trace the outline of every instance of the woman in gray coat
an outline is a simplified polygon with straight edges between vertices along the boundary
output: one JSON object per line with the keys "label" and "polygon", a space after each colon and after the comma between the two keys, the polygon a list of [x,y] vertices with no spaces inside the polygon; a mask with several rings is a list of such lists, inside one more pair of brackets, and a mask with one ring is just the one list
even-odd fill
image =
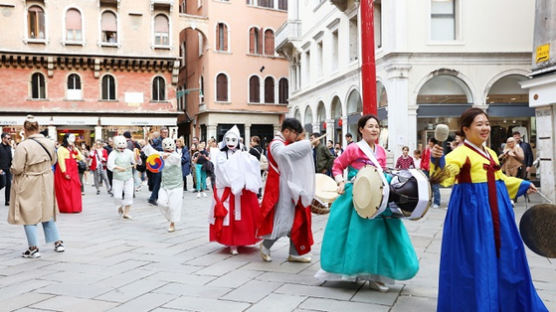
{"label": "woman in gray coat", "polygon": [[13,185],[11,191],[11,199],[8,217],[8,223],[24,225],[29,247],[21,256],[28,258],[36,258],[40,257],[38,246],[37,229],[37,224],[42,223],[45,235],[46,242],[54,242],[55,252],[64,252],[63,243],[60,239],[55,220],[57,209],[54,191],[54,179],[51,166],[57,162],[54,142],[39,134],[39,124],[33,116],[28,115],[24,123],[24,131],[26,139],[19,144],[15,150],[14,158],[10,169],[13,176]]}

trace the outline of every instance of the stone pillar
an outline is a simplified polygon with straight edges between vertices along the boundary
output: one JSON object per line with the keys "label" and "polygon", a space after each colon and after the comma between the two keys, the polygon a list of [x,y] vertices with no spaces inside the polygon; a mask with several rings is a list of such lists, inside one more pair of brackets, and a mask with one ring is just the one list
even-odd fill
{"label": "stone pillar", "polygon": [[[408,76],[411,65],[398,64],[390,66],[386,69],[387,73],[387,80],[385,83],[389,103],[388,112],[388,141],[389,149],[394,155],[395,160],[402,154],[401,149],[404,145],[408,145],[412,150],[416,145],[416,126],[417,122],[416,115],[416,103],[410,103],[409,96],[409,87]],[[412,115],[410,117],[410,110]]]}
{"label": "stone pillar", "polygon": [[[348,120],[347,116],[343,116],[341,117],[342,123],[342,136],[341,140],[342,144],[342,147],[345,151],[345,149],[347,146],[347,142],[345,138],[345,136],[348,131]],[[357,134],[351,134],[354,135],[354,140],[357,140]]]}
{"label": "stone pillar", "polygon": [[334,143],[334,125],[335,127],[334,121],[333,119],[330,119],[326,120],[326,135],[327,140],[332,140]]}
{"label": "stone pillar", "polygon": [[250,123],[245,123],[244,126],[245,131],[244,136],[244,144],[248,149],[250,146],[249,142],[250,144],[251,133],[250,129],[251,125]]}
{"label": "stone pillar", "polygon": [[178,127],[168,127],[169,133],[169,137],[175,140],[176,138],[177,140]]}
{"label": "stone pillar", "polygon": [[97,140],[101,140],[101,141],[103,140],[102,135],[102,126],[95,126],[94,129],[95,142]]}
{"label": "stone pillar", "polygon": [[218,139],[217,136],[217,126],[215,125],[207,125],[207,142],[211,137],[215,137],[213,138]]}
{"label": "stone pillar", "polygon": [[57,134],[56,127],[54,126],[48,126],[48,137],[53,140],[56,141],[57,141]]}
{"label": "stone pillar", "polygon": [[556,105],[554,104],[550,106],[537,107],[536,110],[537,134],[537,157],[539,157],[539,169],[537,169],[537,175],[540,176],[540,190],[549,198],[554,202],[556,202],[556,166],[554,162],[555,156],[555,149],[556,147],[554,138],[556,138]]}

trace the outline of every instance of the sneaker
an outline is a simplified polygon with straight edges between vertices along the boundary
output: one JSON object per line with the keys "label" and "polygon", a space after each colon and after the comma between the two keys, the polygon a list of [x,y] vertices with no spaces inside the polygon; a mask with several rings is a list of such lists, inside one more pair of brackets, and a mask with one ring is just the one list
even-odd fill
{"label": "sneaker", "polygon": [[132,220],[132,218],[129,214],[125,214],[124,213],[123,218],[128,220]]}
{"label": "sneaker", "polygon": [[266,248],[263,244],[264,243],[260,243],[259,247],[260,251],[260,254],[263,261],[267,262],[271,262],[272,260],[271,256],[270,255],[270,250]]}
{"label": "sneaker", "polygon": [[312,262],[310,261],[312,260],[310,256],[309,256],[290,255],[289,255],[287,260],[290,262],[308,263]]}
{"label": "sneaker", "polygon": [[22,257],[27,258],[40,258],[41,254],[40,256],[39,250],[38,248],[32,249],[28,248],[25,252],[22,253]]}
{"label": "sneaker", "polygon": [[206,192],[202,192],[202,196],[204,197],[208,197],[207,196]]}
{"label": "sneaker", "polygon": [[230,246],[230,253],[233,255],[238,255],[238,250],[237,246]]}
{"label": "sneaker", "polygon": [[388,292],[389,288],[387,286],[380,282],[374,281],[369,281],[369,285],[371,289],[376,290],[383,293]]}
{"label": "sneaker", "polygon": [[439,209],[440,208],[438,204],[435,204],[431,207],[434,209]]}
{"label": "sneaker", "polygon": [[55,249],[54,247],[55,252],[59,252],[60,253],[65,251],[65,249],[63,245],[63,241],[58,241],[60,242],[56,242],[54,245]]}
{"label": "sneaker", "polygon": [[201,194],[199,191],[196,196],[198,198],[202,197],[201,196]]}
{"label": "sneaker", "polygon": [[158,206],[157,201],[153,199],[149,199],[148,202],[150,204],[154,206]]}

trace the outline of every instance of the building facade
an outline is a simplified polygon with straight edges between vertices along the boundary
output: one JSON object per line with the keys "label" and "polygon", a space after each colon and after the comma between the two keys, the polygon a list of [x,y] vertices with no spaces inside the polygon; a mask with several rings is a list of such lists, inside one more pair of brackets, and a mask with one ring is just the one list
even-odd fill
{"label": "building facade", "polygon": [[547,0],[537,0],[536,3],[534,36],[531,79],[522,83],[523,87],[529,89],[529,100],[530,106],[535,108],[538,128],[537,132],[538,160],[540,175],[541,191],[550,198],[552,202],[556,202],[556,166],[554,162],[556,154],[556,35],[553,31],[556,27],[556,2]]}
{"label": "building facade", "polygon": [[287,20],[288,3],[284,0],[267,0],[233,1],[212,0],[208,1],[181,1],[180,9],[183,15],[207,16],[208,31],[203,33],[191,28],[179,32],[180,57],[183,62],[179,70],[178,93],[177,101],[179,110],[185,112],[178,119],[179,134],[189,138],[195,136],[204,141],[213,137],[219,141],[227,130],[236,123],[246,143],[251,136],[257,135],[267,142],[272,139],[274,131],[278,129],[287,110],[288,96],[288,64],[286,59],[275,52],[275,33],[279,26]]}
{"label": "building facade", "polygon": [[[485,109],[491,117],[492,133],[489,144],[498,151],[514,129],[520,131],[528,142],[534,142],[536,131],[534,112],[528,105],[527,91],[522,89],[519,83],[526,80],[530,64],[534,6],[531,2],[494,0],[485,2],[476,0],[379,1],[374,0],[374,16],[378,114],[383,126],[380,143],[386,146],[397,158],[401,153],[401,148],[406,145],[412,149],[422,149],[437,123],[447,123],[453,136],[457,128],[457,117],[467,108],[473,106]],[[347,132],[357,135],[356,122],[361,115],[360,38],[361,22],[358,1],[348,0],[316,1],[290,1],[288,20],[277,32],[277,51],[287,57],[290,63],[291,88],[289,106],[289,114],[302,120],[308,130],[327,133],[329,139],[342,143]],[[504,7],[504,14],[495,14],[500,7]]]}
{"label": "building facade", "polygon": [[179,61],[178,38],[174,29],[196,28],[206,32],[206,20],[200,17],[181,16],[173,1],[163,0],[137,1],[104,0],[92,1],[47,0],[31,1],[5,0],[0,2],[0,27],[4,30],[0,39],[0,77],[3,82],[0,87],[3,98],[0,102],[0,124],[5,132],[10,132],[18,137],[26,114],[32,113],[37,116],[41,125],[48,127],[49,136],[54,139],[68,132],[78,134],[78,140],[90,144],[93,139],[103,139],[129,129],[138,137],[144,137],[149,132],[163,126],[169,126],[172,134],[177,135],[177,116],[181,114],[177,109],[175,90],[178,80]]}

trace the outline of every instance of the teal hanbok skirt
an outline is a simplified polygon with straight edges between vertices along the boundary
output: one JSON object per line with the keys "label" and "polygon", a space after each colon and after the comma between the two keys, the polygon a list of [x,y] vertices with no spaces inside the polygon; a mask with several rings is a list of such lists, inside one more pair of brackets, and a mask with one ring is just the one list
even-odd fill
{"label": "teal hanbok skirt", "polygon": [[[394,218],[386,218],[392,214],[389,209],[374,219],[364,219],[357,214],[352,201],[353,183],[346,183],[345,193],[332,204],[322,243],[321,254],[321,267],[325,272],[363,279],[382,280],[407,280],[416,275],[419,266],[417,257],[405,227],[400,219]],[[357,170],[349,166],[348,176],[350,180],[357,174]]]}

